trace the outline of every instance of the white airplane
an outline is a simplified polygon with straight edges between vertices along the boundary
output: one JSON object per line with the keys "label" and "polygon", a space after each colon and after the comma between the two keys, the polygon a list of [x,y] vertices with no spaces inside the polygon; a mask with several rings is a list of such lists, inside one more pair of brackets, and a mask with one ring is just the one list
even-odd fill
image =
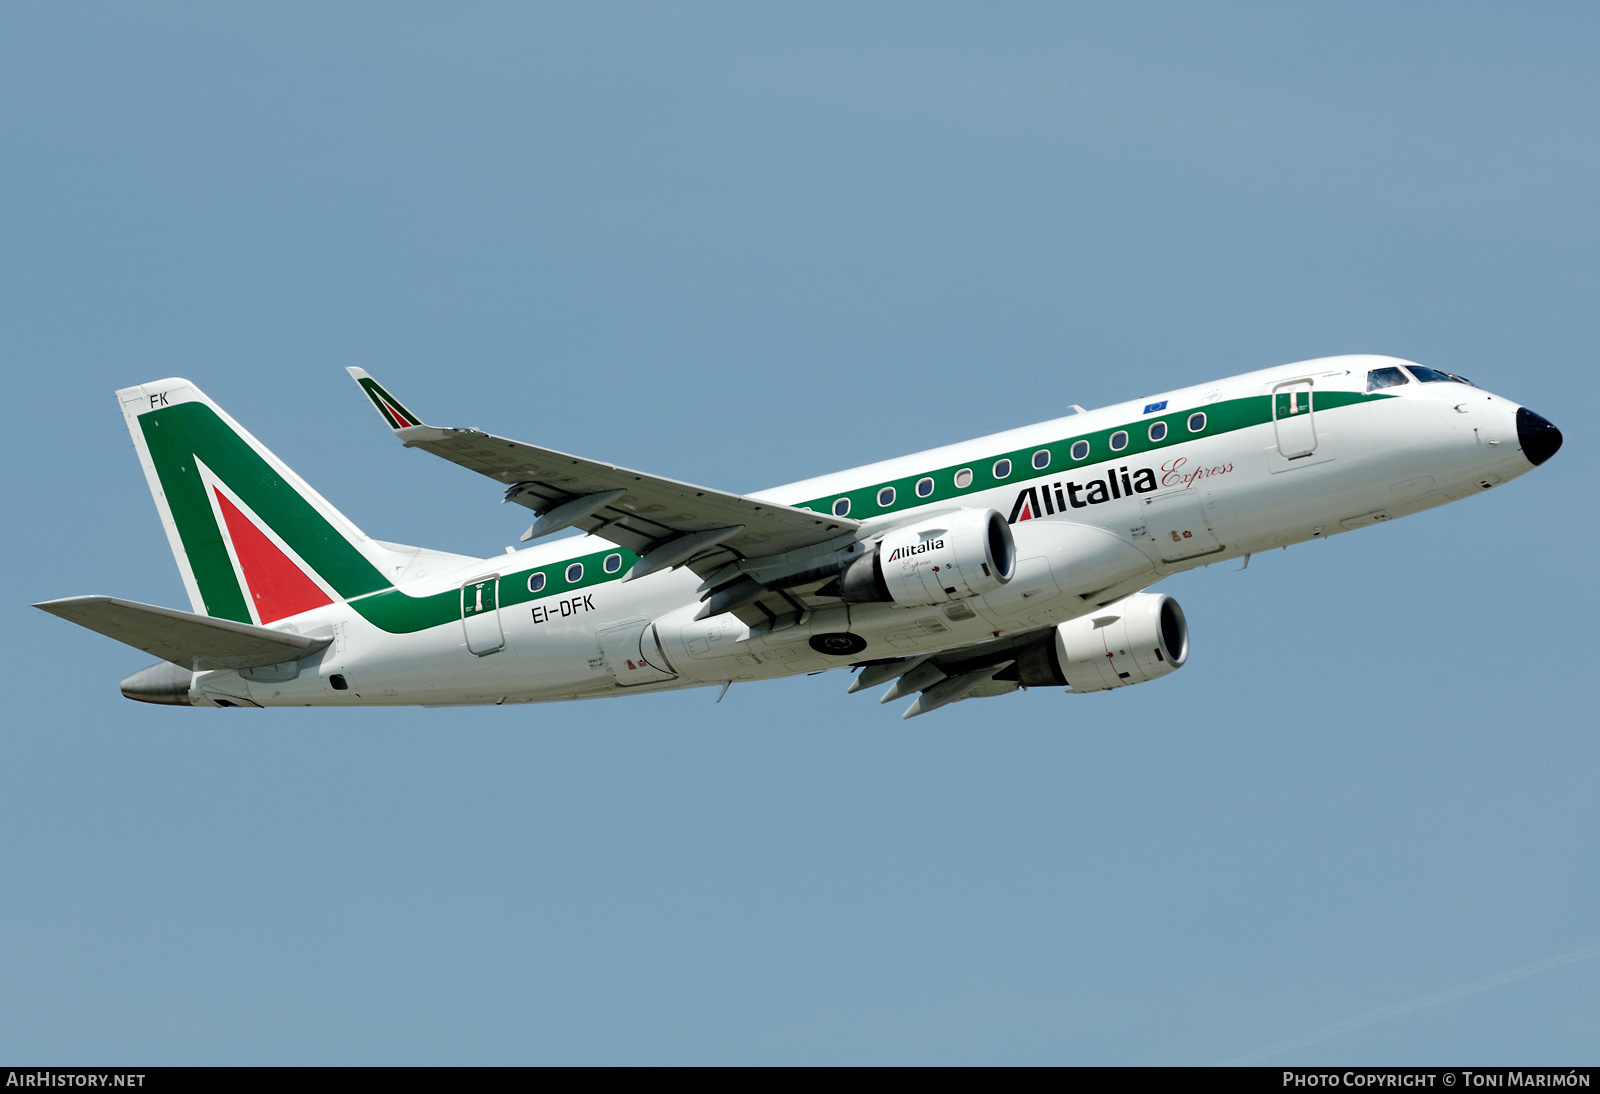
{"label": "white airplane", "polygon": [[190,597],[189,612],[104,596],[77,596],[36,606],[163,659],[121,682],[123,695],[143,702],[221,707],[499,704],[567,700],[752,681],[853,666],[852,692],[889,683],[883,701],[913,695],[906,718],[961,700],[1041,686],[1088,693],[1145,682],[1180,669],[1190,650],[1186,617],[1171,596],[1142,591],[1172,573],[1392,520],[1497,486],[1546,461],[1563,441],[1550,421],[1459,377],[1386,356],[1342,356],[1286,365],[1066,417],[741,497],[466,429],[428,426],[363,370],[348,370],[401,441],[488,477],[536,515],[524,543],[573,526],[586,532],[483,559],[372,540],[186,379],[168,379],[116,393]]}

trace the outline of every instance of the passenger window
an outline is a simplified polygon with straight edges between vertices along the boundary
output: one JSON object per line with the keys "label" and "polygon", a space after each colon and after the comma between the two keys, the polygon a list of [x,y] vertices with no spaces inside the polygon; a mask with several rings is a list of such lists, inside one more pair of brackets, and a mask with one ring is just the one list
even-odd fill
{"label": "passenger window", "polygon": [[1009,459],[1000,459],[993,466],[993,475],[995,479],[1000,480],[1007,478],[1011,472],[1011,463]]}
{"label": "passenger window", "polygon": [[1110,446],[1113,451],[1121,451],[1127,447],[1128,443],[1128,436],[1127,432],[1118,430],[1110,439]]}
{"label": "passenger window", "polygon": [[1395,367],[1370,370],[1367,379],[1367,391],[1372,392],[1387,388],[1406,384],[1408,380],[1403,371]]}
{"label": "passenger window", "polygon": [[1071,458],[1075,461],[1080,461],[1088,457],[1090,448],[1089,443],[1085,440],[1077,440],[1071,447],[1070,452]]}
{"label": "passenger window", "polygon": [[916,485],[915,491],[918,497],[926,498],[931,495],[934,489],[934,480],[930,477],[926,477],[919,480]]}
{"label": "passenger window", "polygon": [[969,468],[963,468],[956,473],[954,477],[954,484],[957,489],[965,489],[969,487],[973,480],[973,471]]}
{"label": "passenger window", "polygon": [[894,504],[896,496],[896,490],[892,487],[884,487],[878,492],[877,501],[880,507],[886,508]]}
{"label": "passenger window", "polygon": [[1048,449],[1042,449],[1033,454],[1032,460],[1032,465],[1035,470],[1043,470],[1048,467],[1051,459],[1051,454]]}
{"label": "passenger window", "polygon": [[1205,413],[1201,412],[1197,412],[1190,415],[1188,421],[1188,428],[1190,432],[1195,433],[1201,432],[1205,429],[1207,421]]}
{"label": "passenger window", "polygon": [[566,581],[570,584],[575,584],[581,580],[583,576],[584,570],[583,564],[578,562],[574,562],[567,568],[565,573]]}
{"label": "passenger window", "polygon": [[1148,433],[1149,439],[1153,442],[1160,442],[1167,436],[1167,427],[1166,423],[1158,421],[1151,424]]}
{"label": "passenger window", "polygon": [[546,576],[543,571],[533,573],[528,577],[527,586],[530,593],[538,593],[544,589],[546,581]]}
{"label": "passenger window", "polygon": [[609,574],[615,574],[620,568],[622,562],[620,554],[613,553],[606,557],[603,564],[604,571]]}
{"label": "passenger window", "polygon": [[849,515],[851,504],[849,497],[837,499],[834,503],[832,508],[835,516],[842,517]]}

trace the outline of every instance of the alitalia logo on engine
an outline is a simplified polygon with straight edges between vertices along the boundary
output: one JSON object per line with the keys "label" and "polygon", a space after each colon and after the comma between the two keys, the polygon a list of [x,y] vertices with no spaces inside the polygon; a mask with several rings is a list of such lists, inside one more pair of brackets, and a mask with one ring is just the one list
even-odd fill
{"label": "alitalia logo on engine", "polygon": [[1020,491],[1008,519],[1009,523],[1049,516],[1073,508],[1080,508],[1142,493],[1154,492],[1158,489],[1155,473],[1151,468],[1140,468],[1132,471],[1127,467],[1111,470],[1102,478],[1092,479],[1085,483],[1070,481],[1027,487]]}
{"label": "alitalia logo on engine", "polygon": [[894,561],[925,553],[943,548],[944,544],[943,538],[925,541],[912,545],[896,548],[886,561]]}

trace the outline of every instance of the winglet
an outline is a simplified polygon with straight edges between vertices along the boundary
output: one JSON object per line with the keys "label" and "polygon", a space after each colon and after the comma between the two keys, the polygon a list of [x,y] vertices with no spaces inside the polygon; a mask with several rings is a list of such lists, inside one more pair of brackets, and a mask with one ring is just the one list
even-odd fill
{"label": "winglet", "polygon": [[347,371],[373,403],[391,429],[397,431],[422,425],[421,419],[406,408],[363,369],[347,366]]}

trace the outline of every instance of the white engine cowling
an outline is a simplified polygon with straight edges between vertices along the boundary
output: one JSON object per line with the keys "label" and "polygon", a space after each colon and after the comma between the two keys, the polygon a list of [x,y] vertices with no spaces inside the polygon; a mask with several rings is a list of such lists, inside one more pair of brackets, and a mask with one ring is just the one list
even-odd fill
{"label": "white engine cowling", "polygon": [[1073,692],[1100,691],[1147,681],[1172,673],[1185,663],[1190,645],[1185,615],[1175,600],[1163,594],[1140,593],[1129,596],[1091,614],[1059,625],[1055,630],[1053,643],[1027,651],[1017,661],[1022,684],[1029,686],[1070,686]]}
{"label": "white engine cowling", "polygon": [[840,595],[848,602],[892,602],[904,605],[935,605],[982,595],[1009,583],[1016,569],[1016,552],[1010,526],[996,510],[964,509],[938,514],[896,528],[884,535],[874,551],[852,563],[840,577]]}

